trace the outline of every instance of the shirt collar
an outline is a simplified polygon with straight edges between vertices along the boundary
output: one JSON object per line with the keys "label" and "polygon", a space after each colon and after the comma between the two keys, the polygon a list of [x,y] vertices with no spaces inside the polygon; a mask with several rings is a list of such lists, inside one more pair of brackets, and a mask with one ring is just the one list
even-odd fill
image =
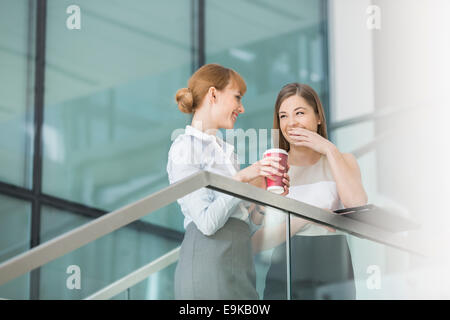
{"label": "shirt collar", "polygon": [[215,141],[216,136],[204,133],[196,128],[189,125],[187,125],[185,129],[185,134],[197,137],[203,140],[210,141]]}
{"label": "shirt collar", "polygon": [[234,151],[234,146],[228,143],[216,136],[205,133],[198,129],[189,125],[187,125],[185,129],[185,134],[197,137],[202,140],[207,141],[214,141],[220,146],[227,156],[228,158]]}

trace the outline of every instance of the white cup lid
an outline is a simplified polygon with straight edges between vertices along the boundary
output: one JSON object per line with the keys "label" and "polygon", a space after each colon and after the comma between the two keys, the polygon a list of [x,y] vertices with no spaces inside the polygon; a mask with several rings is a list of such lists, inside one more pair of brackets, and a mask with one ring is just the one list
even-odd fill
{"label": "white cup lid", "polygon": [[269,149],[264,152],[263,156],[268,153],[281,153],[287,155],[289,154],[283,149],[277,148],[271,148],[273,149]]}
{"label": "white cup lid", "polygon": [[282,194],[284,191],[284,187],[278,186],[271,186],[267,188],[267,191],[269,191],[273,193],[280,194]]}

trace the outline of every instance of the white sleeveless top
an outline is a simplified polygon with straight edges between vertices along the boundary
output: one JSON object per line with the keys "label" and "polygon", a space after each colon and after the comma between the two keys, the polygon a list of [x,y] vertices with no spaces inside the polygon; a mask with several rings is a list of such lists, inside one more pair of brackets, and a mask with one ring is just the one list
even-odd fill
{"label": "white sleeveless top", "polygon": [[[325,155],[321,155],[320,159],[315,164],[308,166],[297,166],[291,165],[288,173],[290,177],[290,185],[288,197],[317,207],[334,211],[335,210],[344,208],[339,197],[336,184],[332,175],[331,169]],[[308,223],[295,235],[302,236],[308,236],[331,235],[341,234],[341,231],[332,232],[316,224]],[[268,217],[271,223],[282,223],[284,215],[273,213],[274,209],[270,209],[268,214],[273,217]]]}
{"label": "white sleeveless top", "polygon": [[[315,164],[308,166],[290,166],[289,174],[290,178],[290,185],[288,197],[314,206],[333,211],[344,208],[341,202],[337,191],[337,187],[330,168],[326,155],[322,155]],[[320,235],[334,235],[340,232],[331,232],[324,228],[314,224],[308,223],[295,235],[307,235],[311,236]]]}

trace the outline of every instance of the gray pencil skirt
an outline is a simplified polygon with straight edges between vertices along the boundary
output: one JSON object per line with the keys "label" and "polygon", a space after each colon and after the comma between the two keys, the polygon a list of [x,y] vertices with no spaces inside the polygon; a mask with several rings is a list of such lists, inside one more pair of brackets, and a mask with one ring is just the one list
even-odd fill
{"label": "gray pencil skirt", "polygon": [[206,236],[199,231],[193,222],[188,225],[185,234],[181,247],[180,255],[175,274],[175,299],[192,300],[201,299],[206,300],[259,299],[256,290],[256,279],[251,246],[249,226],[242,220],[230,218],[225,225],[212,236]]}

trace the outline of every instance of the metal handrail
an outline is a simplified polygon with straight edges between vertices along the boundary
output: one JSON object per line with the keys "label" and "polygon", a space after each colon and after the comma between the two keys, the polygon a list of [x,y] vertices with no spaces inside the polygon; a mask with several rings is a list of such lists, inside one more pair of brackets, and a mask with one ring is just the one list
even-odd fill
{"label": "metal handrail", "polygon": [[[178,248],[151,262],[137,270],[125,276],[108,286],[98,291],[85,299],[86,300],[104,300],[109,299],[122,292],[128,289],[132,286],[144,280],[154,273],[161,271],[164,268],[177,261],[180,248],[179,246]],[[358,158],[372,149],[381,141],[388,137],[389,133],[378,137],[366,145],[351,152]],[[287,228],[286,232],[289,236],[290,232],[289,227],[291,223],[287,223]],[[288,291],[287,296],[290,297],[290,286],[288,286]],[[287,242],[286,250],[289,252],[289,242]],[[157,268],[153,268],[156,263],[162,267]],[[288,277],[289,277],[290,272],[288,269],[287,273]],[[174,254],[176,254],[176,258],[174,260]],[[289,265],[286,266],[289,268]]]}
{"label": "metal handrail", "polygon": [[378,242],[417,254],[423,255],[422,251],[416,246],[411,244],[403,237],[362,222],[332,214],[328,211],[296,200],[277,195],[251,185],[239,182],[233,179],[206,171],[202,171],[192,175],[142,199],[103,216],[93,221],[46,242],[28,251],[0,264],[0,285],[1,285],[97,239],[120,228],[185,196],[201,188],[205,187],[263,205],[267,205],[295,215],[299,217],[344,231],[357,236]]}
{"label": "metal handrail", "polygon": [[111,298],[147,278],[152,274],[158,272],[172,264],[178,260],[180,249],[182,247],[178,247],[158,258],[154,260],[148,264],[129,274],[100,290],[85,298],[84,300],[106,300]]}
{"label": "metal handrail", "polygon": [[150,213],[155,211],[163,207],[192,192],[208,185],[207,174],[200,172],[167,187],[144,198],[105,215],[70,231],[29,250],[0,264],[0,285],[18,277],[85,245],[99,238],[135,221]]}

